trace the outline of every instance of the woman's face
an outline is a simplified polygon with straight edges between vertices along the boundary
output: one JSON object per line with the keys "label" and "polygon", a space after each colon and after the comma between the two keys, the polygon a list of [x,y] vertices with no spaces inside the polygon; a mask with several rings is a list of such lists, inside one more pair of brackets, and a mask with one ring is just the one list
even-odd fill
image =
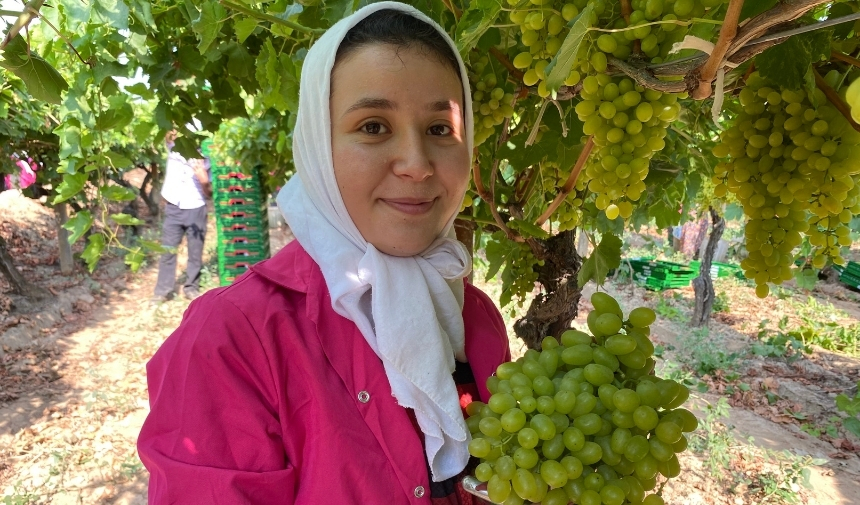
{"label": "woman's face", "polygon": [[470,158],[466,143],[463,107],[463,87],[456,73],[436,57],[419,49],[401,48],[386,44],[373,44],[359,48],[337,63],[332,73],[330,107],[334,172],[346,209],[364,239],[386,255],[409,256],[422,252],[437,238],[452,215],[459,210],[469,180]]}

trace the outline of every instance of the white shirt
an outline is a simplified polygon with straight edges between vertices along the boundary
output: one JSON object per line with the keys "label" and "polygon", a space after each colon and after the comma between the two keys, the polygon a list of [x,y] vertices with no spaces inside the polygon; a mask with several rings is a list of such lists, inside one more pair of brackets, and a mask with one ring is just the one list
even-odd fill
{"label": "white shirt", "polygon": [[166,173],[161,193],[164,199],[182,209],[195,209],[206,205],[202,186],[188,161],[178,153],[173,151],[169,145]]}

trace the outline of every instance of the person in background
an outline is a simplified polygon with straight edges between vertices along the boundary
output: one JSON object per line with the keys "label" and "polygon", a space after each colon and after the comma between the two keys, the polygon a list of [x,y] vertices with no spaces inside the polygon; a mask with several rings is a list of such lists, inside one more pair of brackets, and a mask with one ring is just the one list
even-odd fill
{"label": "person in background", "polygon": [[[173,150],[174,142],[177,136],[177,130],[171,130],[165,137],[168,153],[165,179],[160,193],[165,201],[165,208],[162,232],[162,246],[176,248],[180,244],[182,237],[186,237],[188,254],[186,272],[186,278],[183,288],[183,295],[188,299],[193,299],[198,296],[207,218],[206,211],[206,198],[212,196],[212,187],[207,167],[204,159],[187,159]],[[153,299],[156,303],[166,301],[174,292],[176,273],[176,252],[166,252],[160,258],[158,276]]]}

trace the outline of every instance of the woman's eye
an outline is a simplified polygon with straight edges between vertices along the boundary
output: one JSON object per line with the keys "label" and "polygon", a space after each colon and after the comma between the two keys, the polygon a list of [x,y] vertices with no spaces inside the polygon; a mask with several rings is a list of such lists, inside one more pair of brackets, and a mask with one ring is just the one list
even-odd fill
{"label": "woman's eye", "polygon": [[451,127],[446,125],[434,125],[429,128],[428,132],[432,135],[436,135],[443,136],[450,135],[453,131]]}
{"label": "woman's eye", "polygon": [[370,122],[362,125],[361,130],[366,133],[373,135],[377,135],[379,134],[386,133],[387,131],[386,127],[380,123],[376,122]]}

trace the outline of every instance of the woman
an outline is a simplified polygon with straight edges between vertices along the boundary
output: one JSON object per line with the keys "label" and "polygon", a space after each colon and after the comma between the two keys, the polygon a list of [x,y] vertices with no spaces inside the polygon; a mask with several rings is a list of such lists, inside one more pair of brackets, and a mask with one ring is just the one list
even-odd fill
{"label": "woman", "polygon": [[467,466],[469,434],[461,408],[475,397],[487,401],[485,382],[499,364],[510,359],[503,322],[491,299],[463,280],[472,266],[465,248],[453,239],[452,225],[468,184],[472,141],[472,113],[466,72],[452,42],[438,26],[413,8],[394,2],[374,3],[335,25],[315,43],[304,62],[293,150],[297,172],[277,198],[297,240],[228,287],[207,293],[190,306],[179,328],[171,335],[147,366],[151,409],[138,443],[141,458],[151,473],[149,503],[361,504],[460,503],[456,482]]}

